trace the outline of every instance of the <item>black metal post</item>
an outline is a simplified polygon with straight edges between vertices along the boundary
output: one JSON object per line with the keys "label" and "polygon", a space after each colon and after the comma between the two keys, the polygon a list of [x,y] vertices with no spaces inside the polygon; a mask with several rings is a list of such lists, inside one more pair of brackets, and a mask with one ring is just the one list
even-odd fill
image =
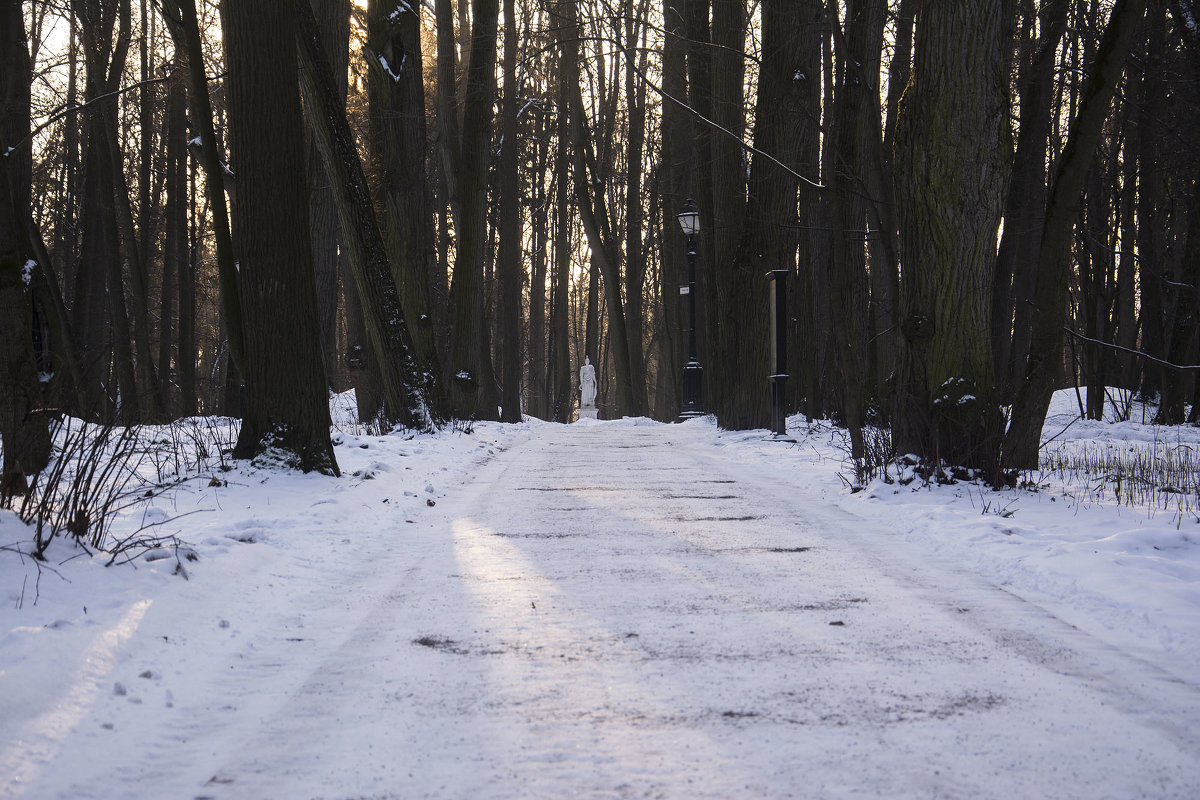
{"label": "black metal post", "polygon": [[703,415],[702,398],[702,385],[703,371],[697,357],[696,304],[696,237],[692,233],[688,237],[688,257],[689,283],[681,289],[681,294],[686,294],[688,298],[689,327],[688,336],[688,360],[683,371],[683,387],[684,401],[680,416],[681,420]]}
{"label": "black metal post", "polygon": [[772,431],[778,436],[786,436],[786,407],[787,357],[786,281],[788,274],[787,269],[776,269],[767,274],[771,280],[771,367],[774,373],[769,376],[772,392]]}

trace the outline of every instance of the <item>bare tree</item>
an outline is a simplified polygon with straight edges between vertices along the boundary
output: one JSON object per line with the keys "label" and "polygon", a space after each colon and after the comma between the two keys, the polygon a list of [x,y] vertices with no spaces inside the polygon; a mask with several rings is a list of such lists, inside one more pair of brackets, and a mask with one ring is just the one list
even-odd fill
{"label": "bare tree", "polygon": [[924,2],[917,18],[915,60],[912,79],[901,103],[896,134],[896,173],[904,280],[901,285],[901,349],[894,426],[897,447],[932,462],[943,461],[993,471],[998,468],[1003,424],[995,384],[990,335],[990,303],[996,238],[1009,169],[1007,154],[1008,99],[1005,32],[1014,10],[1010,0],[992,0],[971,5]]}
{"label": "bare tree", "polygon": [[1004,447],[1004,465],[1009,468],[1033,468],[1037,467],[1040,435],[1055,384],[1058,363],[1063,349],[1063,330],[1071,259],[1070,250],[1080,197],[1118,83],[1137,28],[1145,12],[1146,0],[1115,0],[1094,65],[1083,90],[1078,113],[1072,121],[1068,138],[1051,182],[1037,265],[1037,278],[1033,301],[1037,312],[1033,321],[1029,360],[1022,383],[1014,401],[1011,421]]}
{"label": "bare tree", "polygon": [[338,475],[339,471],[331,444],[327,385],[321,355],[304,174],[303,129],[297,74],[297,26],[293,0],[225,0],[224,39],[228,69],[231,163],[238,184],[233,206],[233,225],[246,338],[246,411],[234,456],[242,459],[275,453],[291,466]]}
{"label": "bare tree", "polygon": [[34,349],[32,311],[32,272],[46,267],[33,260],[27,230],[31,192],[31,152],[29,147],[31,70],[20,1],[9,0],[0,7],[0,64],[4,71],[0,81],[0,156],[0,439],[3,443],[3,473],[6,484],[14,473],[32,473],[43,469],[50,456],[50,440]]}

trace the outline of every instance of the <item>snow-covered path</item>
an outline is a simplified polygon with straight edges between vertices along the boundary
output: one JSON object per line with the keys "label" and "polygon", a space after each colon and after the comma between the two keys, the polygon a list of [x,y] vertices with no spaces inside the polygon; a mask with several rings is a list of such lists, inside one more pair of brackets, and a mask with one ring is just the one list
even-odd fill
{"label": "snow-covered path", "polygon": [[[414,523],[380,511],[369,557],[330,520],[328,557],[296,561],[284,575],[274,563],[230,599],[229,623],[192,618],[186,599],[139,611],[124,640],[118,629],[95,659],[153,667],[110,698],[111,667],[95,680],[103,701],[80,704],[83,717],[13,792],[23,797],[336,798],[849,798],[1192,798],[1200,796],[1200,686],[1127,655],[952,564],[915,556],[902,539],[753,462],[737,465],[698,445],[688,426],[542,426],[529,428],[481,456],[470,478]],[[186,659],[183,647],[220,649],[210,660]]]}

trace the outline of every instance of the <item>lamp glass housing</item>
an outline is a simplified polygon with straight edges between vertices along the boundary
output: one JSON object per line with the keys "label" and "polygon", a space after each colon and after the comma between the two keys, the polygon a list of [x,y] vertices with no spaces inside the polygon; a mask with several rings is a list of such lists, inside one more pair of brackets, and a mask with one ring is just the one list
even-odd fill
{"label": "lamp glass housing", "polygon": [[677,216],[681,228],[684,234],[690,237],[699,233],[700,229],[700,217],[699,210],[694,201],[688,200],[683,209]]}

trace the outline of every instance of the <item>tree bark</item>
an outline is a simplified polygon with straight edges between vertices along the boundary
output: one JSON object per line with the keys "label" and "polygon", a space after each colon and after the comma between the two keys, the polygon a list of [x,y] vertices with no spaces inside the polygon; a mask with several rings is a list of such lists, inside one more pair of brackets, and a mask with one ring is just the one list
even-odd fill
{"label": "tree bark", "polygon": [[433,375],[440,376],[441,370],[432,298],[434,275],[438,265],[434,244],[434,218],[426,169],[427,144],[425,99],[419,6],[415,4],[396,4],[374,0],[368,5],[367,81],[369,104],[368,122],[369,142],[383,209],[381,228],[418,362]]}
{"label": "tree bark", "polygon": [[290,0],[295,4],[301,67],[299,74],[309,112],[309,122],[327,174],[331,177],[347,258],[353,273],[366,324],[381,375],[389,419],[410,428],[428,430],[437,422],[434,409],[440,406],[436,393],[436,382],[431,372],[418,362],[386,250],[375,216],[370,194],[355,143],[322,43],[320,31],[307,0]]}
{"label": "tree bark", "polygon": [[[574,411],[568,313],[570,301],[570,276],[572,263],[570,193],[570,138],[571,114],[559,112],[558,117],[558,147],[555,156],[555,204],[554,259],[553,263],[549,353],[550,369],[550,411],[553,422],[570,423]],[[560,110],[569,108],[571,91],[563,77],[566,69],[561,69],[558,96]]]}
{"label": "tree bark", "polygon": [[[658,368],[666,373],[661,418],[670,420],[678,417],[683,403],[682,372],[688,357],[686,327],[688,323],[680,288],[687,283],[686,250],[676,217],[688,199],[695,196],[696,149],[688,117],[679,104],[667,101],[661,107],[661,161],[659,170],[660,204],[658,237],[661,244],[660,260],[661,276],[660,285],[663,326],[663,361]],[[663,0],[663,15],[667,22],[664,38],[662,61],[664,93],[673,98],[684,99],[687,93],[685,21],[676,12],[676,0]]]}
{"label": "tree bark", "polygon": [[339,471],[331,443],[327,382],[322,363],[304,173],[303,127],[297,78],[297,45],[296,0],[225,0],[226,24],[223,36],[227,58],[232,168],[238,182],[233,211],[240,294],[246,332],[246,410],[234,457],[280,459],[286,466],[337,475]]}
{"label": "tree bark", "polygon": [[243,319],[225,188],[226,171],[220,157],[198,23],[195,0],[162,0],[162,6],[177,50],[186,54],[190,82],[188,96],[193,118],[201,139],[201,161],[206,177],[205,185],[210,207],[224,325],[229,347],[229,359],[237,376],[245,375],[245,335],[243,331]]}
{"label": "tree bark", "polygon": [[982,469],[990,476],[998,469],[1003,422],[996,392],[990,340],[990,303],[996,239],[1008,174],[1008,99],[1005,48],[1006,15],[1015,10],[1004,0],[965,5],[925,2],[917,20],[915,70],[898,115],[896,173],[904,280],[901,285],[901,360],[897,384],[894,431],[897,452],[914,453],[932,465],[944,463]]}
{"label": "tree bark", "polygon": [[[458,213],[455,226],[457,250],[450,293],[452,306],[452,338],[447,386],[448,409],[455,417],[496,420],[498,400],[485,325],[483,272],[487,238],[487,186],[490,161],[493,106],[496,92],[495,72],[497,51],[498,0],[473,0],[470,48],[461,139],[443,146],[457,151],[447,169],[449,184],[458,188]],[[448,138],[450,120],[444,116],[442,135]],[[439,92],[453,92],[453,79],[447,87],[439,86]],[[442,108],[445,114],[452,115],[453,110]],[[439,38],[443,35],[439,15]]]}
{"label": "tree bark", "polygon": [[[847,3],[844,34],[834,40],[841,45],[834,114],[832,179],[829,194],[832,228],[830,274],[831,311],[835,364],[841,390],[841,413],[850,435],[852,457],[857,461],[865,456],[863,429],[868,404],[870,351],[867,344],[868,274],[866,259],[868,136],[879,137],[878,130],[867,131],[872,121],[872,104],[877,103],[878,52],[882,44],[884,6],[877,0],[853,0]],[[880,265],[879,272],[888,268]]]}
{"label": "tree bark", "polygon": [[504,40],[502,141],[498,173],[500,193],[499,257],[498,269],[501,295],[499,313],[501,354],[501,421],[513,423],[521,422],[522,346],[521,328],[522,312],[521,288],[523,279],[521,234],[522,227],[518,165],[519,154],[517,81],[516,77],[518,45],[514,0],[504,0]]}
{"label": "tree bark", "polygon": [[[187,180],[186,113],[186,92],[183,83],[174,80],[169,88],[167,101],[166,154],[165,250],[163,256],[163,280],[161,304],[159,374],[161,379],[162,407],[170,410],[171,364],[175,367],[179,391],[178,411],[183,416],[193,416],[197,413],[195,353],[194,276],[188,256],[187,204],[189,200]],[[172,321],[178,299],[178,338],[173,337]],[[183,58],[178,58],[177,65],[183,67]]]}
{"label": "tree bark", "polygon": [[1041,243],[1038,253],[1037,280],[1034,301],[1036,311],[1025,378],[1014,400],[1011,422],[1004,445],[1004,466],[1013,469],[1037,468],[1041,430],[1055,386],[1058,360],[1061,356],[1073,231],[1082,190],[1137,28],[1146,8],[1146,0],[1116,0],[1098,50],[1096,62],[1085,84],[1078,113],[1072,121],[1067,141],[1056,169],[1049,193]]}
{"label": "tree bark", "polygon": [[[319,146],[310,139],[307,154],[309,210],[323,360],[332,389],[338,389],[340,366],[338,357],[336,324],[339,302],[339,229],[338,214],[331,179],[325,172]],[[350,0],[311,0],[312,13],[319,22],[324,50],[329,59],[332,80],[344,107],[348,82],[347,74],[350,22]]]}
{"label": "tree bark", "polygon": [[996,373],[1002,402],[1011,402],[1024,371],[1027,355],[1032,313],[1031,297],[1035,278],[1034,270],[1045,211],[1047,184],[1046,157],[1050,139],[1054,75],[1059,44],[1066,30],[1068,0],[1049,0],[1041,5],[1038,16],[1039,37],[1032,36],[1033,20],[1029,20],[1020,51],[1019,80],[1020,118],[1011,180],[1005,205],[1003,234],[999,246],[993,282],[992,311],[992,343]]}
{"label": "tree bark", "polygon": [[20,2],[9,0],[0,7],[0,143],[0,233],[0,440],[3,444],[2,474],[7,478],[14,472],[32,475],[48,464],[51,445],[33,339],[32,280],[34,271],[46,268],[33,260],[26,229],[31,195],[32,157],[27,139],[30,128],[31,68]]}

